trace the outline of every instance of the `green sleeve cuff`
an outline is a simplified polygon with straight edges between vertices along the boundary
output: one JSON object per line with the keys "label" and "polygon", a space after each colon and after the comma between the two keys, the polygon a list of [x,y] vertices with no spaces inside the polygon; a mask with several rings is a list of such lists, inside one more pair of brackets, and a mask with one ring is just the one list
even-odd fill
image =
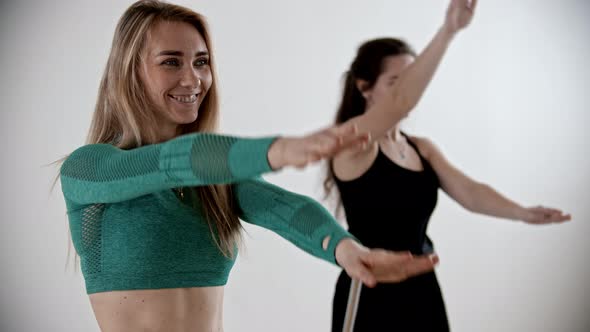
{"label": "green sleeve cuff", "polygon": [[240,139],[233,144],[229,152],[228,161],[230,172],[237,178],[246,178],[273,171],[268,160],[268,151],[271,145],[278,137],[274,136],[273,137]]}
{"label": "green sleeve cuff", "polygon": [[[329,236],[330,238],[328,246],[325,250],[321,248],[322,252],[320,255],[323,259],[332,263],[338,266],[340,266],[336,260],[336,248],[341,241],[347,238],[350,238],[359,243],[361,242],[358,239],[348,232],[330,216],[333,222],[329,222],[325,223],[321,229],[318,229],[317,234],[321,236],[322,243],[324,239]],[[326,214],[328,214],[326,210]]]}

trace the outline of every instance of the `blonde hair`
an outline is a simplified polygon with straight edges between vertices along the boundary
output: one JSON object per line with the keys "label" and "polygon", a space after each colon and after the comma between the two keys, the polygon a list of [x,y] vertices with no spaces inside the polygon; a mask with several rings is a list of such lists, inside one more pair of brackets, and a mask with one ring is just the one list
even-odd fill
{"label": "blonde hair", "polygon": [[[141,54],[145,46],[147,36],[152,26],[163,21],[187,23],[195,27],[204,39],[209,50],[211,72],[213,79],[212,84],[200,107],[198,120],[193,123],[182,126],[181,133],[204,132],[213,132],[217,129],[219,114],[218,89],[210,36],[205,18],[201,15],[185,7],[154,0],[141,0],[130,6],[121,17],[116,27],[109,57],[100,85],[97,101],[87,140],[87,144],[106,143],[126,150],[157,142],[157,124],[154,114],[154,108],[146,94],[146,90],[140,78],[139,72],[142,59]],[[234,199],[230,185],[210,185],[191,188],[195,193],[195,204],[200,204],[216,244],[225,256],[233,256],[236,244],[240,237],[241,224],[235,212]]]}

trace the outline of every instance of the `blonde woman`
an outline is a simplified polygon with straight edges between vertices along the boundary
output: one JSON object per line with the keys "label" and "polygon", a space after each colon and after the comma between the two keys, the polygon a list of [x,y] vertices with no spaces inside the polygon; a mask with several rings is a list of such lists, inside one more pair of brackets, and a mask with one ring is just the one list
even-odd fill
{"label": "blonde woman", "polygon": [[71,235],[80,260],[89,299],[100,327],[104,331],[222,331],[223,288],[235,259],[241,226],[240,219],[271,229],[307,252],[329,262],[338,264],[351,276],[372,287],[378,282],[395,282],[432,270],[437,261],[437,256],[413,256],[388,251],[367,249],[339,226],[326,210],[313,200],[281,189],[262,180],[261,174],[289,166],[303,167],[308,163],[332,156],[346,149],[357,149],[367,143],[368,135],[357,133],[354,124],[343,124],[301,137],[244,138],[214,134],[218,115],[217,84],[210,38],[204,17],[186,8],[156,1],[139,1],[126,10],[117,25],[110,54],[102,80],[87,144],[70,154],[61,166],[60,177],[67,208]]}

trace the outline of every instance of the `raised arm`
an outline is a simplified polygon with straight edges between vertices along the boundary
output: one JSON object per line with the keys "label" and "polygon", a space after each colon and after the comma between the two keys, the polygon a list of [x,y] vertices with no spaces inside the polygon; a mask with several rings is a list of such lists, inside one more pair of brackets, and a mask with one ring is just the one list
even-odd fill
{"label": "raised arm", "polygon": [[433,168],[439,178],[441,184],[441,188],[453,199],[469,211],[502,218],[522,221],[533,224],[543,224],[567,221],[571,219],[570,215],[564,214],[561,210],[539,206],[535,207],[526,208],[504,196],[498,192],[492,187],[486,184],[476,181],[465,174],[449,162],[438,148],[429,140],[425,138],[411,137],[412,141],[415,142],[422,155],[426,158]]}
{"label": "raised arm", "polygon": [[375,100],[368,111],[361,115],[350,120],[358,126],[360,132],[368,132],[376,140],[392,128],[416,106],[430,82],[444,55],[450,43],[458,31],[466,27],[471,21],[476,5],[476,0],[451,0],[446,15],[445,22],[425,49],[408,68],[403,71],[392,86],[389,94],[382,98]]}

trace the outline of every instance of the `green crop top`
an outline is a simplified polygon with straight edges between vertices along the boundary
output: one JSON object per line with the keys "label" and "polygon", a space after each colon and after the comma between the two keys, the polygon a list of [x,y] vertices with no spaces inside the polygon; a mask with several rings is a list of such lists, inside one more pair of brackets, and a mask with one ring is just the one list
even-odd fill
{"label": "green crop top", "polygon": [[[341,239],[352,236],[343,229],[322,206],[310,198],[287,191],[263,181],[259,176],[271,170],[267,158],[268,149],[274,138],[242,138],[211,134],[189,134],[158,144],[149,145],[129,150],[123,150],[108,144],[95,144],[83,146],[72,153],[63,164],[60,172],[62,188],[66,203],[73,244],[79,256],[88,294],[118,290],[176,288],[224,285],[235,260],[224,256],[215,244],[209,227],[199,208],[181,202],[171,188],[212,184],[232,184],[240,219],[272,230],[312,255],[335,264],[335,247]],[[329,235],[330,239],[327,250],[322,249],[322,240]]]}

